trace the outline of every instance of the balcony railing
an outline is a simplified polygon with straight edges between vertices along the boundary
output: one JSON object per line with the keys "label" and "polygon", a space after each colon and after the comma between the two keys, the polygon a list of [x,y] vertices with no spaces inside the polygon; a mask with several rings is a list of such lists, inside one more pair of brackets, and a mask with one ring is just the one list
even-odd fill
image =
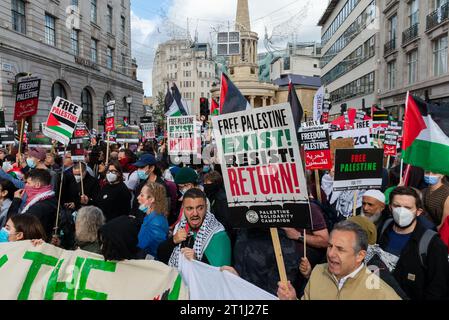
{"label": "balcony railing", "polygon": [[396,38],[393,38],[393,39],[387,42],[384,46],[384,55],[387,55],[394,51],[396,48]]}
{"label": "balcony railing", "polygon": [[429,30],[437,26],[447,20],[448,20],[449,16],[449,3],[447,3],[428,15],[426,21],[426,30]]}
{"label": "balcony railing", "polygon": [[419,25],[418,23],[414,25],[405,30],[402,35],[402,43],[403,45],[410,42],[418,37],[418,25]]}

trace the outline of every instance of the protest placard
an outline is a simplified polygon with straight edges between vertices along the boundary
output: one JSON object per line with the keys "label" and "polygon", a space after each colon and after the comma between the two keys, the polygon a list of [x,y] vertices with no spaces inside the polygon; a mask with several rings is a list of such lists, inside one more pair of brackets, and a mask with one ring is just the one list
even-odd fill
{"label": "protest placard", "polygon": [[354,139],[352,138],[339,138],[341,139],[332,140],[330,141],[332,164],[336,163],[335,162],[335,153],[337,149],[353,149],[354,147]]}
{"label": "protest placard", "polygon": [[387,131],[385,132],[384,145],[384,154],[387,156],[396,156],[397,154],[398,140],[399,135],[398,132],[392,131]]}
{"label": "protest placard", "polygon": [[129,260],[120,262],[110,261],[105,261],[103,256],[80,250],[72,251],[64,250],[48,244],[33,246],[30,241],[20,241],[0,244],[0,281],[6,290],[0,290],[0,300],[107,300],[179,300],[188,299],[188,291],[177,270],[159,262],[146,260]]}
{"label": "protest placard", "polygon": [[68,145],[74,131],[79,118],[82,112],[82,108],[79,106],[71,102],[60,97],[57,97],[54,102],[49,114],[46,124],[43,131],[45,135],[60,142],[65,145]]}
{"label": "protest placard", "polygon": [[388,128],[389,122],[389,112],[387,111],[374,111],[373,114],[373,121],[372,125],[373,133],[376,134],[380,132],[384,131]]}
{"label": "protest placard", "polygon": [[378,189],[382,184],[383,156],[383,149],[337,149],[335,157],[335,171],[333,187],[334,191],[339,191],[363,189]]}
{"label": "protest placard", "polygon": [[310,214],[306,184],[299,152],[297,137],[290,105],[286,104],[260,108],[217,116],[213,118],[214,135],[217,142],[219,160],[221,165],[230,213],[230,218],[232,225],[240,227],[299,227],[306,228],[310,227]]}
{"label": "protest placard", "polygon": [[135,125],[129,126],[123,126],[119,125],[121,126],[117,126],[115,131],[116,133],[116,142],[121,144],[126,143],[139,143],[139,138],[140,130],[138,126],[133,126]]}
{"label": "protest placard", "polygon": [[180,155],[197,154],[197,127],[195,119],[195,116],[181,116],[179,117],[168,117],[167,120],[168,153],[170,155]]}
{"label": "protest placard", "polygon": [[53,144],[52,143],[52,139],[48,137],[38,130],[37,132],[28,132],[27,135],[28,148],[38,148],[51,149]]}
{"label": "protest placard", "polygon": [[141,123],[143,134],[145,140],[155,139],[156,138],[156,134],[155,129],[156,131],[155,124],[153,123]]}
{"label": "protest placard", "polygon": [[36,114],[38,109],[40,88],[41,80],[36,77],[24,77],[20,78],[17,84],[17,89],[15,106],[14,113],[14,120],[22,120],[28,117],[32,116]]}
{"label": "protest placard", "polygon": [[15,144],[15,139],[14,128],[10,127],[0,127],[0,144],[3,145]]}
{"label": "protest placard", "polygon": [[[370,130],[369,126],[364,128],[360,128],[349,130],[335,131],[331,133],[331,136],[333,140],[335,140],[343,138],[353,138],[354,142],[354,148],[357,149],[370,148],[372,147],[371,142]],[[362,124],[366,122],[362,122],[358,124]]]}
{"label": "protest placard", "polygon": [[110,101],[106,104],[105,111],[105,130],[106,132],[110,132],[115,130],[115,100],[111,101]]}
{"label": "protest placard", "polygon": [[300,139],[305,151],[305,164],[307,170],[328,170],[332,168],[329,133],[328,125],[326,124],[324,125],[311,126],[307,125],[303,126],[300,130]]}

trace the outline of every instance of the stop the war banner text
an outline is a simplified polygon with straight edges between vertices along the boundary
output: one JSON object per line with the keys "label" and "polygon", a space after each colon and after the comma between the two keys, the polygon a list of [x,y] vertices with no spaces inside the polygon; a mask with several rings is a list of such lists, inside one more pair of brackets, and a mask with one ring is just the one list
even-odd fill
{"label": "stop the war banner text", "polygon": [[181,300],[188,299],[188,292],[177,270],[158,262],[146,260],[132,260],[120,262],[110,261],[105,261],[103,256],[80,250],[72,251],[67,251],[48,244],[33,246],[30,241],[0,243],[0,282],[4,290],[0,290],[0,300],[124,300]]}

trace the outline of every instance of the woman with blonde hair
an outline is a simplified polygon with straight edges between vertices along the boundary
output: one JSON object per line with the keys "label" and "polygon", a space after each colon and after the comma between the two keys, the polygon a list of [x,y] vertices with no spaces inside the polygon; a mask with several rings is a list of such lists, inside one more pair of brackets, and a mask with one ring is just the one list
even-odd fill
{"label": "woman with blonde hair", "polygon": [[166,191],[164,186],[155,182],[148,182],[142,189],[138,197],[139,208],[145,215],[138,237],[138,247],[143,250],[146,255],[147,253],[147,259],[157,259],[157,250],[160,244],[167,239],[169,228],[167,218],[168,212]]}

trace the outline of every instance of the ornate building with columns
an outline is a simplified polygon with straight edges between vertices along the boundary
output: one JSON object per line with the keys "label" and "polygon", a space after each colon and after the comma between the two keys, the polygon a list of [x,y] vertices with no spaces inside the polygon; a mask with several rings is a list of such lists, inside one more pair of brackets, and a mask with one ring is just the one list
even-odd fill
{"label": "ornate building with columns", "polygon": [[[251,31],[250,18],[249,13],[248,0],[238,0],[235,30],[240,32],[241,42],[241,52],[239,56],[233,56],[230,58],[229,73],[230,78],[253,107],[261,107],[273,105],[277,103],[276,98],[276,91],[280,88],[270,83],[259,82],[258,76],[259,70],[257,58],[258,34]],[[211,90],[213,98],[218,98],[220,93],[220,85]]]}

